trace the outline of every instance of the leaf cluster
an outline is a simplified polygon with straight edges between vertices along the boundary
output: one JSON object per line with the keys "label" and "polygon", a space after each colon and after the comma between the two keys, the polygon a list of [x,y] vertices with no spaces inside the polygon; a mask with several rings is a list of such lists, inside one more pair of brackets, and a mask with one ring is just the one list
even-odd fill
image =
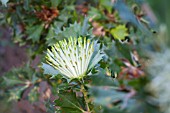
{"label": "leaf cluster", "polygon": [[[145,60],[147,60],[146,49],[152,50],[154,46],[150,45],[150,41],[152,41],[151,23],[142,12],[140,4],[132,0],[127,1],[119,0],[98,0],[91,1],[89,0],[84,1],[82,0],[52,0],[48,1],[36,0],[9,0],[11,1],[0,0],[6,6],[1,6],[6,10],[3,16],[3,24],[4,20],[11,27],[13,35],[13,41],[22,45],[26,45],[29,52],[30,60],[31,62],[36,56],[40,56],[40,63],[39,61],[40,69],[37,65],[38,70],[33,69],[29,64],[20,68],[14,69],[3,76],[1,87],[5,93],[9,94],[9,99],[12,100],[27,99],[32,103],[39,100],[42,95],[39,91],[40,85],[43,80],[51,87],[45,93],[48,98],[48,92],[52,92],[53,100],[46,99],[46,107],[48,112],[53,113],[55,112],[60,113],[106,113],[159,113],[159,106],[154,104],[153,103],[151,94],[145,90],[145,86],[149,83],[150,78],[147,76],[149,75],[145,70]],[[99,41],[106,55],[99,63],[98,68],[92,69],[91,74],[81,80],[74,79],[70,81],[64,78],[59,72],[49,65],[41,62],[44,62],[44,51],[58,41],[72,37],[78,37],[80,36],[85,37]],[[26,94],[25,92],[30,92]]]}

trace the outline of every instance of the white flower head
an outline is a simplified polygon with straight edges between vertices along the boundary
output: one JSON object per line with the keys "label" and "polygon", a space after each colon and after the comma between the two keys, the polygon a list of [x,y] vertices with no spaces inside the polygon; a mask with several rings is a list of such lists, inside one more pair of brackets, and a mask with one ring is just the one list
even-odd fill
{"label": "white flower head", "polygon": [[81,78],[87,75],[90,70],[101,60],[104,55],[100,49],[100,44],[97,43],[97,41],[92,41],[89,39],[83,38],[81,37],[77,38],[79,39],[70,37],[68,40],[63,40],[58,42],[51,47],[51,51],[49,48],[47,51],[47,57],[46,55],[47,63],[49,64],[56,69],[62,74],[68,78],[72,79],[75,78]]}

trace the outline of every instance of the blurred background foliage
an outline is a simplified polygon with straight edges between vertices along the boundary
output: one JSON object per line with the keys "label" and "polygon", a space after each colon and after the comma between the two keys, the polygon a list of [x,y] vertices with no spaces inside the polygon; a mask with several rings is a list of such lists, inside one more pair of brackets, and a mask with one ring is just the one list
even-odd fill
{"label": "blurred background foliage", "polygon": [[[5,51],[1,48],[9,46],[14,48],[14,43],[23,47],[26,51],[19,51],[18,54],[27,53],[27,61],[21,67],[16,67],[1,75],[0,82],[0,107],[0,112],[4,113],[55,113],[79,113],[87,111],[85,100],[79,81],[74,80],[69,83],[58,74],[56,77],[55,70],[43,64],[43,70],[41,62],[45,62],[44,53],[48,47],[52,45],[57,41],[67,38],[81,36],[97,40],[103,44],[107,57],[101,61],[98,70],[92,69],[92,75],[84,78],[85,83],[84,84],[88,99],[87,100],[90,109],[92,113],[166,113],[170,112],[169,100],[170,94],[168,89],[170,76],[169,73],[170,54],[169,47],[170,43],[169,36],[170,22],[168,21],[170,18],[169,9],[168,5],[170,1],[166,0],[150,0],[146,1],[142,0],[71,0],[52,0],[48,1],[42,0],[1,0],[0,13],[0,22],[1,28],[9,29],[7,33],[2,29],[0,33],[1,37],[0,45],[0,55],[1,67],[4,63],[6,49]],[[11,38],[8,41],[5,34],[9,34]],[[20,59],[25,57],[23,54]],[[8,106],[13,106],[13,110],[12,108]]]}

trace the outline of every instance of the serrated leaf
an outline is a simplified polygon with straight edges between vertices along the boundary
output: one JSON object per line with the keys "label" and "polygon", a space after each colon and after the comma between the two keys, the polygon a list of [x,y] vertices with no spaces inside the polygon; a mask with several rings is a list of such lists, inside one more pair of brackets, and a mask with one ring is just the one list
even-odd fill
{"label": "serrated leaf", "polygon": [[111,13],[112,9],[112,7],[111,0],[100,0],[100,4],[105,8],[106,8],[109,13]]}
{"label": "serrated leaf", "polygon": [[92,75],[91,74],[92,83],[93,87],[94,85],[97,86],[101,86],[105,85],[110,86],[115,85],[114,82],[114,80],[110,77],[108,77],[105,73],[105,71],[102,71],[96,74]]}
{"label": "serrated leaf", "polygon": [[28,85],[24,85],[26,86],[18,87],[14,89],[9,90],[10,95],[9,100],[9,101],[13,100],[17,100],[21,98],[22,96],[23,91],[27,88],[28,88]]}
{"label": "serrated leaf", "polygon": [[109,67],[112,71],[113,72],[120,72],[121,68],[121,66],[122,66],[124,65],[120,59],[120,58],[129,59],[127,60],[131,61],[131,55],[130,53],[132,49],[131,45],[125,44],[123,44],[118,41],[117,40],[114,44],[114,41],[111,45],[111,47],[107,48],[105,51],[105,52],[109,57],[111,61],[110,63],[109,61]]}
{"label": "serrated leaf", "polygon": [[55,33],[55,31],[53,26],[52,25],[49,29],[48,33],[46,37],[47,42],[50,38],[54,37]]}
{"label": "serrated leaf", "polygon": [[120,92],[116,90],[117,88],[109,86],[92,86],[94,87],[90,87],[90,95],[91,93],[94,99],[94,102],[97,104],[107,107],[109,105],[113,105],[111,104],[120,100],[123,100],[125,98],[126,94],[127,93]]}
{"label": "serrated leaf", "polygon": [[127,44],[123,44],[119,42],[116,42],[116,45],[115,45],[117,49],[117,53],[118,51],[120,56],[118,57],[122,57],[128,59],[129,61],[133,60],[131,58],[131,53],[130,55],[132,48],[132,46]]}
{"label": "serrated leaf", "polygon": [[[111,47],[107,48],[105,51],[105,53],[111,58],[113,59],[111,60],[114,60],[118,58],[120,59],[121,58],[125,58],[129,60],[131,60],[131,53],[130,55],[132,48],[132,46],[127,44],[122,44],[121,42],[117,41],[113,42],[111,45]],[[113,56],[115,57],[112,57]]]}
{"label": "serrated leaf", "polygon": [[14,68],[8,72],[4,74],[3,78],[2,76],[3,79],[2,84],[4,84],[7,86],[4,88],[11,87],[9,88],[16,86],[14,85],[25,84],[27,80],[28,81],[29,81],[33,83],[37,80],[36,74],[35,74],[34,70],[29,67],[30,65],[28,64],[20,68]]}
{"label": "serrated leaf", "polygon": [[[72,14],[71,16],[69,12],[71,11],[69,9],[68,11],[66,6],[65,9],[64,8],[61,12],[60,10],[60,15],[58,17],[59,20],[63,22],[63,24],[67,22],[70,17],[72,17]],[[66,15],[67,15],[67,16],[66,17]]]}
{"label": "serrated leaf", "polygon": [[76,98],[76,94],[71,90],[72,91],[67,92],[69,91],[60,91],[59,95],[58,93],[59,99],[55,100],[56,106],[59,106],[61,108],[61,112],[64,113],[80,113],[82,112],[77,96]]}
{"label": "serrated leaf", "polygon": [[15,80],[15,78],[13,79],[5,77],[3,77],[4,81],[7,86],[12,86],[18,84],[23,84],[25,82],[22,80],[20,80],[16,78]]}
{"label": "serrated leaf", "polygon": [[6,6],[7,6],[7,2],[10,0],[1,0],[2,4]]}
{"label": "serrated leaf", "polygon": [[30,8],[30,2],[32,1],[28,0],[24,0],[24,1],[23,5],[24,3],[24,8],[25,10],[29,10]]}
{"label": "serrated leaf", "polygon": [[56,7],[63,1],[61,0],[51,0],[51,5],[52,7]]}
{"label": "serrated leaf", "polygon": [[126,25],[120,25],[115,28],[111,29],[110,33],[115,37],[113,38],[120,40],[124,40],[127,35],[128,37],[127,28],[124,26]]}
{"label": "serrated leaf", "polygon": [[88,34],[88,30],[90,26],[88,23],[89,19],[89,17],[86,17],[83,22],[82,28],[81,35],[83,35],[83,36]]}
{"label": "serrated leaf", "polygon": [[48,37],[47,42],[49,45],[50,46],[56,43],[56,41],[57,41],[69,38],[70,37],[77,37],[81,36],[85,37],[91,35],[89,36],[93,36],[89,29],[90,25],[88,23],[88,18],[85,18],[82,26],[81,23],[79,23],[75,22],[74,24],[70,24],[69,27],[63,28],[63,30],[59,30],[61,29],[57,27],[55,29],[54,27],[55,33],[53,37]]}
{"label": "serrated leaf", "polygon": [[31,103],[32,102],[38,101],[39,98],[38,87],[34,86],[36,87],[32,88],[28,95],[28,99]]}
{"label": "serrated leaf", "polygon": [[91,7],[88,13],[88,16],[91,17],[95,17],[96,21],[98,19],[100,19],[102,18],[102,14],[101,13],[97,8]]}
{"label": "serrated leaf", "polygon": [[80,24],[76,23],[72,24],[71,23],[70,27],[63,29],[65,30],[61,33],[65,36],[63,37],[67,37],[67,38],[71,36],[72,37],[78,37],[80,34],[80,30],[81,30],[80,28]]}
{"label": "serrated leaf", "polygon": [[62,39],[71,37],[75,37],[79,36],[80,31],[81,29],[80,28],[80,24],[79,24],[75,22],[74,24],[70,24],[70,26],[65,28],[63,28],[63,31],[59,30],[61,29],[57,27],[53,30],[55,30],[55,33],[53,37],[48,37],[47,43],[50,45],[48,46],[50,46],[56,43],[56,41],[62,40]]}
{"label": "serrated leaf", "polygon": [[42,31],[44,27],[44,25],[42,24],[40,25],[32,26],[30,29],[28,26],[27,30],[28,28],[27,32],[29,35],[28,39],[30,39],[34,42],[35,42],[39,41]]}

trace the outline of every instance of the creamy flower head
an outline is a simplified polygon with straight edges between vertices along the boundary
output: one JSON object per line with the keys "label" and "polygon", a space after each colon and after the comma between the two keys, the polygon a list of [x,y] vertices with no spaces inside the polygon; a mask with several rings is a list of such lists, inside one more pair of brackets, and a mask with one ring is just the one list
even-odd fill
{"label": "creamy flower head", "polygon": [[60,41],[52,46],[50,51],[48,48],[47,53],[47,57],[46,55],[47,63],[49,64],[59,71],[62,74],[68,78],[72,79],[75,78],[81,78],[86,75],[87,75],[90,70],[101,60],[104,55],[99,48],[100,44],[97,44],[97,41],[92,41],[89,39],[83,38],[81,37],[77,38],[79,39],[70,37],[69,39],[68,37],[68,41],[64,39],[65,40]]}

